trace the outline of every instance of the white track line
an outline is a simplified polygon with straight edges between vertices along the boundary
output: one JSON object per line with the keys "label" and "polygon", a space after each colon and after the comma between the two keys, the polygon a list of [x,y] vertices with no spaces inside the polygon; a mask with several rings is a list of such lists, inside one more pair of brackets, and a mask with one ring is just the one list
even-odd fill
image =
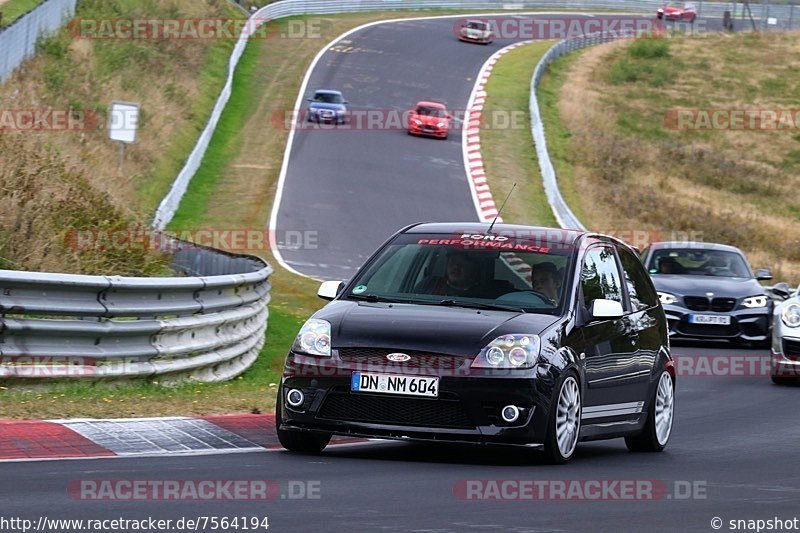
{"label": "white track line", "polygon": [[[582,16],[586,17],[587,13],[570,11],[566,12],[524,12],[506,11],[504,12],[478,13],[465,13],[458,15],[449,15],[414,17],[381,20],[363,24],[345,32],[334,39],[320,49],[305,72],[291,116],[293,118],[287,140],[269,221],[269,237],[271,250],[276,260],[281,267],[294,274],[321,282],[321,280],[302,273],[289,266],[283,258],[278,248],[275,236],[276,235],[277,217],[280,207],[296,129],[295,125],[307,88],[311,75],[317,64],[324,54],[339,41],[363,29],[382,24],[388,24],[418,20],[427,20],[472,17],[507,16],[511,14],[516,15],[555,15],[566,14]],[[465,162],[468,180],[478,216],[482,218],[485,213],[478,202],[473,182],[474,175],[469,172],[469,168]],[[497,59],[493,56],[483,66],[478,76],[476,85],[480,82],[484,69],[492,58]],[[501,50],[506,50],[531,41],[527,41],[513,44]],[[467,133],[465,128],[462,132],[462,147],[467,139]],[[470,103],[474,103],[474,88],[473,93],[470,97]],[[479,141],[476,135],[470,139]],[[466,158],[466,150],[462,149],[464,153]]]}

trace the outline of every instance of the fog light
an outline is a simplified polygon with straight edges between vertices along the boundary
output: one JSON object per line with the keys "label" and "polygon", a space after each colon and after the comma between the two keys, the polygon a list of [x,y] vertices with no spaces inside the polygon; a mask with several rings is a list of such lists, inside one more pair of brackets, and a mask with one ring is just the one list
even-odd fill
{"label": "fog light", "polygon": [[304,395],[302,391],[297,389],[293,389],[288,392],[287,399],[288,404],[293,407],[297,407],[303,404],[304,400]]}
{"label": "fog light", "polygon": [[512,423],[516,421],[519,417],[520,411],[516,406],[512,405],[507,405],[502,409],[501,414],[502,419],[507,423]]}

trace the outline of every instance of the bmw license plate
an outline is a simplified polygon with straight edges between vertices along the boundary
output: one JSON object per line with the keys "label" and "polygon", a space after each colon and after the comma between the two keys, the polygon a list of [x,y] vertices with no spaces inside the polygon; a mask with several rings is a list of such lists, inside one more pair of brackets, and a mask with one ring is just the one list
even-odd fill
{"label": "bmw license plate", "polygon": [[369,392],[389,394],[408,395],[430,397],[438,397],[438,377],[409,376],[369,373],[353,372],[351,380],[351,391],[358,392]]}
{"label": "bmw license plate", "polygon": [[690,314],[688,318],[689,323],[696,324],[726,325],[730,325],[731,321],[731,317],[722,315],[706,315]]}

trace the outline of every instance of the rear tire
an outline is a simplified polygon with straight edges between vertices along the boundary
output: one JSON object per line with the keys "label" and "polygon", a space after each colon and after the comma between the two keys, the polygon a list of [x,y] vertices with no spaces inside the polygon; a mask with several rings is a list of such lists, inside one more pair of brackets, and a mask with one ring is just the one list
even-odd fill
{"label": "rear tire", "polygon": [[665,369],[661,375],[657,384],[649,407],[645,426],[639,435],[625,437],[626,446],[632,452],[662,452],[667,445],[671,432],[674,415],[674,383],[669,373]]}
{"label": "rear tire", "polygon": [[284,448],[292,452],[308,454],[318,454],[323,451],[331,439],[331,435],[324,435],[286,430],[281,430],[282,418],[281,414],[283,401],[280,392],[277,399],[275,416],[276,430],[279,442]]}
{"label": "rear tire", "polygon": [[574,454],[579,437],[582,407],[581,391],[576,375],[572,370],[562,375],[555,388],[550,410],[547,430],[544,445],[545,459],[552,464],[563,464],[568,462]]}
{"label": "rear tire", "polygon": [[800,380],[797,378],[782,377],[773,375],[771,379],[774,384],[783,386],[792,385],[796,385],[800,383]]}

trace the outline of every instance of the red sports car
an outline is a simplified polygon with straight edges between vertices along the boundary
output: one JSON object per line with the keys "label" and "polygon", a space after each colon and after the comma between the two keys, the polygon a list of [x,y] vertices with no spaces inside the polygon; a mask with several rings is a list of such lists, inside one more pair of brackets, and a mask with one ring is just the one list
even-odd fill
{"label": "red sports car", "polygon": [[697,16],[697,11],[695,3],[691,2],[669,2],[667,5],[657,10],[657,18],[659,19],[688,21],[693,23]]}
{"label": "red sports car", "polygon": [[435,102],[424,101],[420,101],[409,111],[408,130],[408,134],[430,136],[445,139],[448,137],[452,116],[443,104]]}

